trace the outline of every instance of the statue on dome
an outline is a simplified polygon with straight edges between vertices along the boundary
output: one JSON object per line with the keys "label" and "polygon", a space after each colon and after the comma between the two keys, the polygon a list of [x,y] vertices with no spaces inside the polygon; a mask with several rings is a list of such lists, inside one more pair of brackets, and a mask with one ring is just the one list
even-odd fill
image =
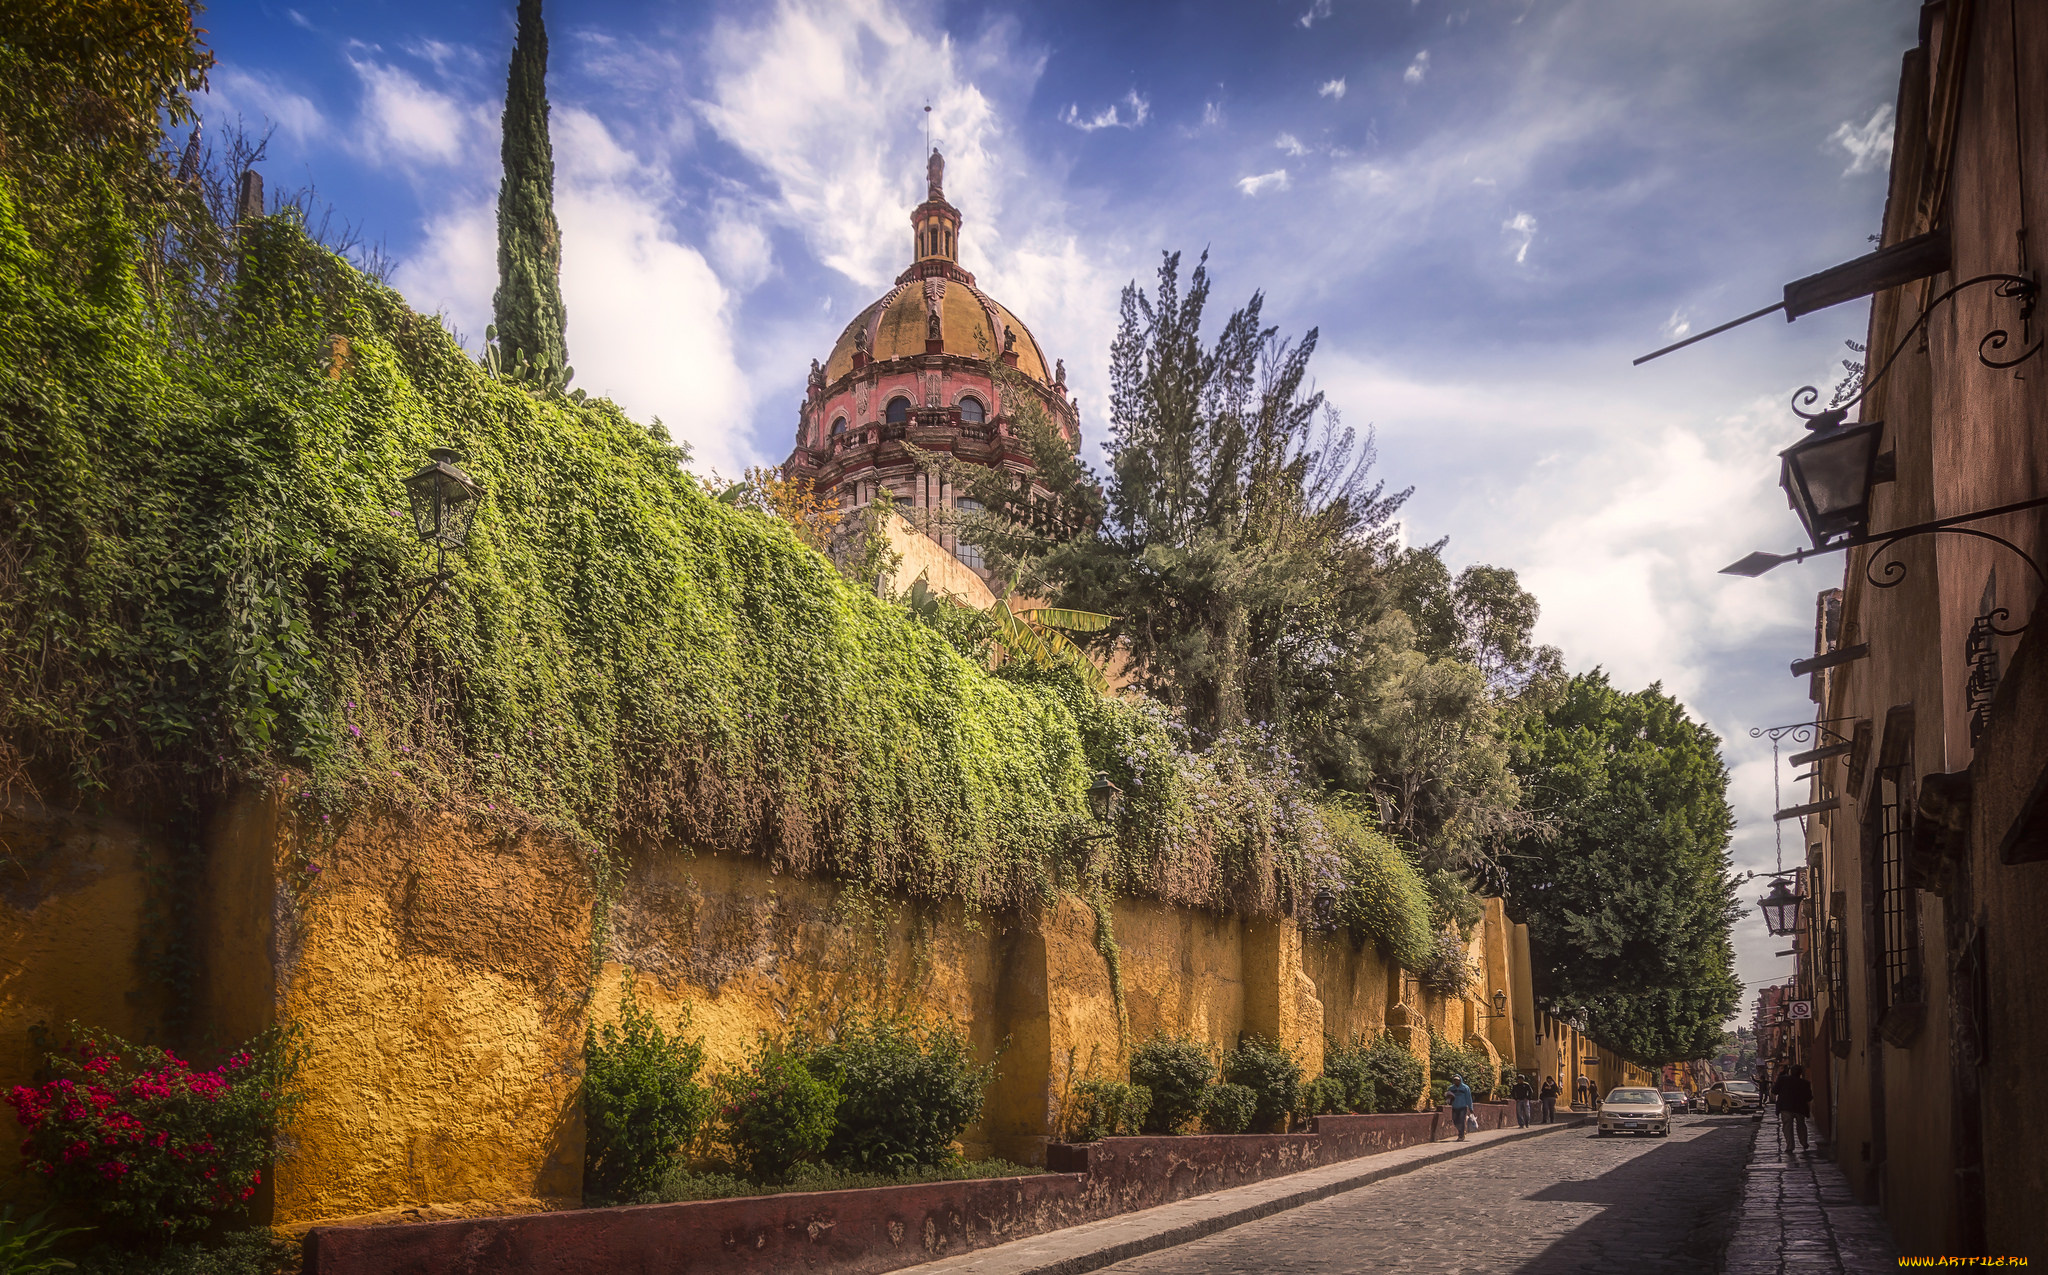
{"label": "statue on dome", "polygon": [[935,310],[930,310],[927,317],[927,341],[942,341],[942,328],[940,314]]}
{"label": "statue on dome", "polygon": [[855,327],[855,352],[864,357],[869,353],[869,343],[864,320]]}
{"label": "statue on dome", "polygon": [[1004,338],[1002,353],[1006,358],[1015,354],[1016,336],[1014,330],[1006,323],[1004,329]]}
{"label": "statue on dome", "polygon": [[1055,385],[1064,389],[1066,382],[1066,377],[1063,358],[1056,360],[1055,379]]}
{"label": "statue on dome", "polygon": [[819,361],[815,358],[811,360],[809,379],[809,384],[814,388],[822,388],[825,382],[824,373]]}
{"label": "statue on dome", "polygon": [[929,155],[927,168],[928,184],[928,201],[943,201],[942,185],[945,161],[941,153],[935,149]]}

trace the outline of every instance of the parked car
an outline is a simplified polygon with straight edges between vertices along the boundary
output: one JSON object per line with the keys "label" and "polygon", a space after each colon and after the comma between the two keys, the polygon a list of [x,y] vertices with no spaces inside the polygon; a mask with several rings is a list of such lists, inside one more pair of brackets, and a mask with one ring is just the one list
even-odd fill
{"label": "parked car", "polygon": [[1615,1133],[1639,1133],[1655,1136],[1668,1136],[1670,1129],[1670,1110],[1659,1091],[1652,1087],[1612,1089],[1598,1109],[1598,1135],[1603,1137]]}
{"label": "parked car", "polygon": [[1691,1100],[1686,1091],[1673,1087],[1667,1087],[1659,1091],[1666,1105],[1674,1113],[1690,1114],[1691,1110]]}
{"label": "parked car", "polygon": [[1704,1094],[1703,1102],[1706,1112],[1714,1114],[1729,1114],[1756,1111],[1762,1106],[1762,1096],[1757,1084],[1747,1081],[1726,1081],[1713,1083]]}

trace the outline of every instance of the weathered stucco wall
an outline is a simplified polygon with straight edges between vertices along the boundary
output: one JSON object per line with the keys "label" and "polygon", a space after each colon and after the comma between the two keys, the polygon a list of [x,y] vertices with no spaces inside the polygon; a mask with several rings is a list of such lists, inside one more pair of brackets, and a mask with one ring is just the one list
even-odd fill
{"label": "weathered stucco wall", "polygon": [[[965,1153],[1039,1163],[1077,1079],[1127,1075],[1129,1044],[1158,1032],[1192,1036],[1223,1052],[1248,1031],[1280,1038],[1317,1074],[1325,1040],[1374,1035],[1390,1024],[1426,1059],[1425,1022],[1460,1039],[1480,1030],[1480,984],[1464,999],[1429,995],[1370,946],[1303,932],[1290,921],[1251,921],[1132,899],[1113,904],[1106,932],[1088,901],[1068,895],[1022,914],[969,915],[957,904],[918,904],[777,874],[762,863],[653,846],[635,854],[611,905],[603,964],[594,967],[592,866],[565,840],[457,815],[324,819],[287,789],[245,793],[221,806],[210,827],[185,923],[199,953],[191,989],[198,1030],[217,1044],[239,1041],[280,1018],[297,1024],[308,1049],[301,1120],[272,1177],[274,1220],[287,1225],[371,1215],[441,1216],[569,1206],[580,1201],[584,1132],[578,1095],[586,1023],[614,1020],[628,979],[641,1005],[704,1041],[710,1071],[739,1063],[761,1034],[863,1008],[916,1011],[960,1024],[980,1058],[1000,1060],[983,1119],[962,1138]],[[157,1040],[165,1018],[137,962],[148,932],[147,836],[123,822],[17,809],[5,825],[12,858],[0,897],[8,963],[0,971],[0,1085],[25,1081],[34,1063],[24,1028],[73,1018]],[[1504,964],[1497,904],[1467,950],[1477,965]],[[1109,954],[1113,949],[1125,997],[1120,1014]]]}
{"label": "weathered stucco wall", "polygon": [[[130,821],[62,812],[22,801],[0,812],[0,1090],[28,1081],[38,1063],[31,1032],[39,1024],[56,1030],[72,1019],[132,1038],[157,1036],[163,1027],[163,1000],[146,978],[141,964],[148,909],[146,864],[153,853],[160,863],[165,849]],[[0,1150],[0,1198],[18,1198],[24,1185],[14,1146],[18,1133]]]}

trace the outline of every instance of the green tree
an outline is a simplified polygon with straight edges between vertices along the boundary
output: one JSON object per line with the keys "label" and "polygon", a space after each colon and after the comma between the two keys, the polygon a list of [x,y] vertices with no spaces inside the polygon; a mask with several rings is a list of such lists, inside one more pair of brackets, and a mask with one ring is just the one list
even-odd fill
{"label": "green tree", "polygon": [[520,378],[532,376],[545,386],[558,388],[570,378],[566,345],[566,311],[560,292],[561,233],[553,208],[554,172],[545,81],[548,49],[541,0],[520,0],[517,34],[510,64],[502,130],[502,175],[498,205],[498,285],[493,301],[495,334],[503,367]]}
{"label": "green tree", "polygon": [[1727,851],[1733,822],[1726,796],[1728,778],[1715,735],[1656,685],[1638,693],[1618,692],[1598,669],[1572,679],[1558,703],[1523,731],[1517,770],[1547,828],[1521,837],[1504,858],[1510,908],[1529,925],[1537,994],[1550,1010],[1564,1016],[1583,1015],[1590,1034],[1640,1062],[1655,1063],[1702,1056],[1718,1043],[1720,1024],[1735,1007],[1742,987],[1734,976],[1730,927],[1739,914]]}

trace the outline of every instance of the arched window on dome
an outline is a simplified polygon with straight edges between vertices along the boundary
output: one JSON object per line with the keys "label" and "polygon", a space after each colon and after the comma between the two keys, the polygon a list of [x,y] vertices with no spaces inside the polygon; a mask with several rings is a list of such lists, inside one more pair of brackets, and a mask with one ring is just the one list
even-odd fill
{"label": "arched window on dome", "polygon": [[986,419],[986,410],[980,400],[972,396],[965,396],[958,403],[961,421],[966,424],[983,424]]}
{"label": "arched window on dome", "polygon": [[910,408],[910,401],[907,397],[897,396],[888,402],[885,412],[885,420],[891,424],[903,424],[907,419]]}
{"label": "arched window on dome", "polygon": [[832,435],[836,436],[844,433],[847,427],[847,419],[843,416],[836,417],[832,423],[830,431]]}

